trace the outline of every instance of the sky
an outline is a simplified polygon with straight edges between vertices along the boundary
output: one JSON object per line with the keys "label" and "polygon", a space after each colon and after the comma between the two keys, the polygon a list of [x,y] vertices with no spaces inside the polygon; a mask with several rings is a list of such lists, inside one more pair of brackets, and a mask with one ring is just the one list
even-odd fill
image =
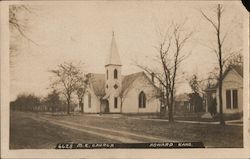
{"label": "sky", "polygon": [[[206,45],[213,46],[216,41],[215,35],[212,26],[201,16],[200,9],[212,17],[214,17],[214,12],[215,4],[193,2],[141,1],[89,1],[70,3],[62,1],[58,3],[34,4],[29,5],[31,12],[27,14],[20,14],[19,18],[23,18],[28,19],[26,26],[27,26],[26,35],[39,45],[36,45],[24,38],[11,41],[17,45],[17,55],[13,57],[14,65],[10,67],[11,72],[11,100],[15,99],[17,95],[24,92],[31,93],[42,97],[48,94],[51,74],[49,70],[54,69],[60,64],[64,62],[77,62],[81,61],[84,63],[83,68],[84,72],[105,73],[104,67],[106,58],[109,52],[112,34],[114,30],[116,42],[122,63],[122,74],[125,75],[141,71],[135,64],[135,61],[140,64],[151,66],[156,64],[152,62],[157,53],[154,47],[158,44],[159,38],[157,30],[164,31],[172,21],[179,23],[186,21],[185,26],[185,32],[193,31],[194,33],[192,37],[183,50],[184,55],[191,52],[189,57],[182,63],[179,72],[185,72],[185,76],[188,77],[195,73],[201,78],[205,78],[210,71],[215,67],[216,63],[215,61],[216,57]],[[240,3],[235,1],[224,5],[225,9],[222,22],[223,33],[229,32],[225,45],[235,50],[242,48],[243,38],[243,8]],[[177,93],[191,92],[187,80],[182,80],[177,87]],[[16,34],[13,31],[11,35]]]}

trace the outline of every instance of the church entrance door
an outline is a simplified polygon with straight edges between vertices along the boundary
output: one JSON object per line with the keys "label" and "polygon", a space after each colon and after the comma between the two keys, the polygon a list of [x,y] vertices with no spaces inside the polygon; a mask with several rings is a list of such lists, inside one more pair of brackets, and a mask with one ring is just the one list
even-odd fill
{"label": "church entrance door", "polygon": [[109,113],[109,102],[106,98],[105,100],[102,100],[101,105],[101,112],[104,113]]}

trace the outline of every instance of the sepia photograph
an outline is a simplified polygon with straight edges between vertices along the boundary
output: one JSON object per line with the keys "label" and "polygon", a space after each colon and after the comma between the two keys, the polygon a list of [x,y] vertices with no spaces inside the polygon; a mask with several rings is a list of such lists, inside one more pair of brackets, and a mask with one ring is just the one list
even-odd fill
{"label": "sepia photograph", "polygon": [[245,125],[249,125],[248,116],[248,88],[244,81],[248,79],[249,67],[246,63],[249,52],[245,45],[249,38],[248,29],[245,24],[249,21],[248,13],[240,1],[207,3],[203,2],[163,1],[94,1],[72,2],[63,1],[56,3],[15,3],[6,5],[8,13],[5,27],[9,29],[8,36],[8,67],[8,105],[1,106],[9,120],[8,127],[8,150],[76,149],[162,149],[208,149],[231,148],[245,149],[248,144],[245,140],[250,140],[244,135]]}

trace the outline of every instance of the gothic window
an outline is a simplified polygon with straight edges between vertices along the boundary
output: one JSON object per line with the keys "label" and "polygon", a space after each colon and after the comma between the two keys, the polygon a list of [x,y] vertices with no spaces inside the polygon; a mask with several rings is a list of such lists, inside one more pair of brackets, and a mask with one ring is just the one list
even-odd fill
{"label": "gothic window", "polygon": [[88,107],[91,108],[91,94],[89,92],[88,97]]}
{"label": "gothic window", "polygon": [[146,96],[144,92],[142,90],[139,95],[139,108],[146,108]]}
{"label": "gothic window", "polygon": [[118,106],[118,98],[116,96],[114,99],[114,108],[117,108]]}
{"label": "gothic window", "polygon": [[117,77],[117,69],[115,69],[114,72],[114,79],[117,79],[118,75]]}
{"label": "gothic window", "polygon": [[108,79],[108,71],[107,69],[106,73],[107,81]]}
{"label": "gothic window", "polygon": [[106,86],[107,90],[108,88],[108,83]]}

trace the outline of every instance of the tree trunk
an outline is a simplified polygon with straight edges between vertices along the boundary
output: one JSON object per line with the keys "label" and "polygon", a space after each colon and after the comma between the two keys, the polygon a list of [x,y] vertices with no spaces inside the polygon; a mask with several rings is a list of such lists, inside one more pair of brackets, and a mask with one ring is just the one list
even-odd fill
{"label": "tree trunk", "polygon": [[225,123],[223,115],[223,109],[222,94],[222,70],[220,70],[219,85],[219,107],[220,119],[220,123],[221,125],[225,125]]}
{"label": "tree trunk", "polygon": [[52,115],[55,111],[54,107],[55,107],[54,103],[53,102],[51,108],[52,106]]}
{"label": "tree trunk", "polygon": [[169,110],[169,121],[171,124],[174,120],[173,115],[173,94],[171,91],[170,97]]}
{"label": "tree trunk", "polygon": [[217,38],[218,45],[219,63],[219,69],[220,67],[219,74],[219,101],[220,119],[220,123],[221,125],[225,125],[224,119],[223,116],[223,109],[222,92],[222,86],[223,78],[222,80],[223,72],[223,68],[222,51],[222,44],[220,38],[220,30],[221,14],[221,7],[219,3],[218,6],[218,16],[217,14],[218,21]]}
{"label": "tree trunk", "polygon": [[99,115],[102,115],[102,101],[103,103],[102,98],[99,98],[100,104],[100,110]]}
{"label": "tree trunk", "polygon": [[[164,96],[164,94],[161,98],[163,99],[161,99],[160,112],[160,116],[165,116],[166,114],[166,106],[167,108],[166,102]],[[163,106],[163,107],[162,108],[162,106]]]}
{"label": "tree trunk", "polygon": [[165,116],[166,112],[166,104],[164,91],[162,89],[161,94],[160,107],[160,116]]}
{"label": "tree trunk", "polygon": [[70,98],[68,98],[67,101],[67,113],[69,116],[70,112]]}
{"label": "tree trunk", "polygon": [[122,103],[123,105],[122,99],[121,97],[120,111],[121,114],[122,112],[122,105],[123,107]]}
{"label": "tree trunk", "polygon": [[166,89],[166,102],[168,103],[166,103],[168,107],[168,115],[169,121],[171,124],[174,120],[173,119],[173,102],[170,101],[172,101],[172,97],[170,96],[172,96],[170,92],[169,93],[169,88],[168,87],[164,88]]}
{"label": "tree trunk", "polygon": [[173,108],[172,110],[172,104],[170,104],[168,108],[169,122],[172,123],[174,121],[173,116],[173,111],[172,113]]}
{"label": "tree trunk", "polygon": [[81,110],[82,115],[84,112],[83,102],[81,101],[79,101],[79,105]]}

